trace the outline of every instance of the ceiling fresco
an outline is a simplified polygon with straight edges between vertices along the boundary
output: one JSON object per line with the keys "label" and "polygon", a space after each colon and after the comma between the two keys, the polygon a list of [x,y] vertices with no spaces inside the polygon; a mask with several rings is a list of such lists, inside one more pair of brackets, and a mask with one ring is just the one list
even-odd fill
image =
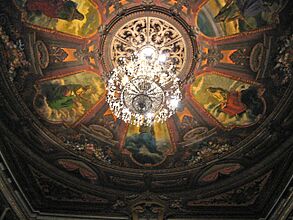
{"label": "ceiling fresco", "polygon": [[37,1],[15,0],[15,4],[17,8],[21,11],[22,15],[22,21],[33,27],[37,29],[44,29],[44,31],[53,32],[53,33],[58,32],[83,38],[87,38],[93,35],[97,32],[97,27],[101,25],[101,16],[99,12],[97,4],[89,0],[83,1],[69,1],[66,3],[56,1],[56,2]]}
{"label": "ceiling fresco", "polygon": [[[65,0],[10,0],[0,2],[0,88],[1,130],[0,185],[4,192],[17,191],[19,196],[12,195],[9,204],[16,203],[14,211],[19,219],[51,219],[55,216],[65,219],[106,219],[111,216],[117,219],[178,219],[182,218],[199,219],[267,219],[277,205],[278,199],[290,185],[293,172],[292,155],[293,100],[292,63],[293,59],[292,2],[287,0]],[[174,114],[165,123],[155,123],[150,126],[137,126],[126,123],[113,114],[107,102],[107,82],[110,72],[119,62],[119,58],[142,49],[148,43],[158,45],[158,50],[167,51],[178,66],[178,74],[183,98]]]}
{"label": "ceiling fresco", "polygon": [[[208,37],[221,37],[259,29],[266,29],[274,25],[279,23],[278,13],[283,9],[286,4],[286,1],[261,1],[263,0],[239,1],[212,0],[208,1],[204,1],[201,9],[198,13],[197,22],[198,26],[202,33]],[[208,18],[213,18],[212,21]]]}

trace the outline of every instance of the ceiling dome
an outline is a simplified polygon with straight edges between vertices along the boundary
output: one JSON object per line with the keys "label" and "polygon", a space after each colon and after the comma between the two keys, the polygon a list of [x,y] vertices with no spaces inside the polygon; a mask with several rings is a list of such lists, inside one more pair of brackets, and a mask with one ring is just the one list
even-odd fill
{"label": "ceiling dome", "polygon": [[[292,173],[292,91],[292,47],[291,2],[284,0],[275,1],[265,0],[203,0],[199,1],[183,0],[14,0],[1,2],[0,25],[0,99],[1,118],[0,197],[11,210],[12,219],[53,219],[53,217],[65,219],[146,219],[150,218],[165,219],[228,219],[261,218],[274,219],[273,212],[278,209],[288,217],[292,206],[282,209],[278,199],[282,197],[288,203],[285,191],[289,189]],[[128,70],[124,69],[116,75],[112,73],[124,60],[140,53],[147,59],[155,53],[156,65],[165,70],[151,78],[145,78],[142,90],[140,78],[130,78],[122,84],[126,86],[119,90],[115,79],[122,82]],[[123,104],[132,111],[146,114],[152,110],[161,111],[163,103],[175,112],[164,122],[138,126],[126,122],[118,117],[113,106],[108,104],[109,94],[112,90],[111,97],[123,96]],[[163,82],[158,79],[164,74],[174,77],[175,83]],[[175,75],[162,67],[172,61]],[[179,90],[178,99],[174,105],[166,96],[175,96]],[[155,65],[145,69],[144,77],[150,76]]]}

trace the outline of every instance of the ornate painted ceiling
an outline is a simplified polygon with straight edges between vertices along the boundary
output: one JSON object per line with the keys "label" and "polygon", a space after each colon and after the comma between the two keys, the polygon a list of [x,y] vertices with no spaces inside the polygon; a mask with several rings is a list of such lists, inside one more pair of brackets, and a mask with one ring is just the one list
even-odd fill
{"label": "ornate painted ceiling", "polygon": [[[1,212],[4,219],[192,219],[286,219],[292,217],[293,129],[292,32],[292,0],[80,0],[9,0],[0,2],[0,114],[1,139],[0,160]],[[125,123],[113,115],[106,101],[107,78],[111,69],[117,65],[118,59],[144,47],[148,41],[164,49],[176,60],[178,67],[178,77],[181,81],[183,98],[175,114],[164,123],[156,123],[150,127],[139,127]]]}

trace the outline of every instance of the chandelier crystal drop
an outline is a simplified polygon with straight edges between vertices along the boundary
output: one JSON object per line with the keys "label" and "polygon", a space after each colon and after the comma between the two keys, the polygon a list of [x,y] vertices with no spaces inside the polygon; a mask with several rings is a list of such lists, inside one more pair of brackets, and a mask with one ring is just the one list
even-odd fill
{"label": "chandelier crystal drop", "polygon": [[111,71],[107,84],[107,101],[111,110],[115,116],[123,120],[124,122],[133,124],[139,126],[151,126],[154,122],[158,122],[162,123],[175,113],[182,96],[180,89],[180,81],[176,75],[176,66],[174,60],[168,57],[168,54],[160,53],[153,47],[147,46],[135,53],[130,57],[124,57],[119,59],[119,65]]}

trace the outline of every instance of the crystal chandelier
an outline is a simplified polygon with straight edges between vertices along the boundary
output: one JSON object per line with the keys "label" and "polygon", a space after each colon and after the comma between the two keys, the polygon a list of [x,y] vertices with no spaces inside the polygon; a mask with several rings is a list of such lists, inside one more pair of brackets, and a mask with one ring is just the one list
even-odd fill
{"label": "crystal chandelier", "polygon": [[176,75],[176,67],[174,59],[168,59],[168,54],[160,53],[153,47],[147,46],[128,57],[119,58],[119,65],[111,71],[107,86],[107,102],[114,115],[127,123],[130,123],[139,126],[141,125],[150,126],[155,122],[165,122],[170,116],[174,114],[178,105],[182,98],[182,95],[180,89],[179,80]]}

